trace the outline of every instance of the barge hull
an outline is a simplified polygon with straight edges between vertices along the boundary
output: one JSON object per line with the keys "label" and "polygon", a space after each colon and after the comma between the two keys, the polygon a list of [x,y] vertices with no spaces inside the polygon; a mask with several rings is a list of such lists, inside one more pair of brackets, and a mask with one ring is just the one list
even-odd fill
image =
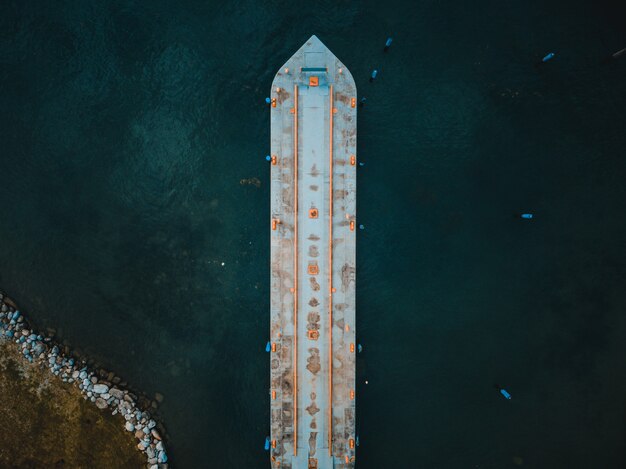
{"label": "barge hull", "polygon": [[356,202],[356,87],[350,72],[316,36],[312,36],[280,69],[273,80],[271,94],[271,285],[270,370],[271,436],[270,459],[273,468],[353,468],[355,463],[355,364],[356,342],[355,338]]}

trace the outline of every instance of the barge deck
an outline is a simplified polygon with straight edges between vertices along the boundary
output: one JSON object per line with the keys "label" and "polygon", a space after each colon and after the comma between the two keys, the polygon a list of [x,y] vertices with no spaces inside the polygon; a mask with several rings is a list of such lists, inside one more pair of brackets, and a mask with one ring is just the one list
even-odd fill
{"label": "barge deck", "polygon": [[272,469],[308,469],[353,468],[355,463],[355,357],[357,345],[355,340],[356,200],[356,86],[349,71],[316,36],[312,36],[280,69],[273,80],[271,94],[271,288],[270,368],[271,438],[270,456]]}

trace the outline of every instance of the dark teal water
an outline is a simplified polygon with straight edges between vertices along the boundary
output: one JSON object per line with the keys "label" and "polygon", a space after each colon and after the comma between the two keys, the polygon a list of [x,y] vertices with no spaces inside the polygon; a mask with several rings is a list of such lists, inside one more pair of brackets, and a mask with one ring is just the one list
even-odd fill
{"label": "dark teal water", "polygon": [[[359,158],[366,163],[359,177],[359,221],[367,226],[358,239],[358,332],[365,349],[358,365],[359,468],[622,468],[626,463],[626,216],[626,110],[626,57],[605,65],[601,59],[626,46],[626,6],[601,1],[353,2],[346,1],[128,2],[5,2],[0,7],[0,286],[14,296],[38,327],[58,327],[61,336],[146,392],[165,395],[162,412],[169,431],[171,458],[179,468],[268,468],[262,445],[268,430],[268,357],[263,351],[268,332],[269,172],[264,158],[269,146],[269,118],[263,102],[276,69],[312,34],[316,34],[349,66],[368,105],[359,113]],[[558,53],[553,61],[537,69],[534,63],[550,50]],[[504,385],[514,397],[506,402],[492,385]],[[530,224],[514,216],[525,210],[537,214]],[[396,38],[388,55],[381,52],[387,34]],[[371,85],[367,80],[372,67],[380,68],[379,79]],[[262,182],[260,188],[239,182],[254,176]]]}

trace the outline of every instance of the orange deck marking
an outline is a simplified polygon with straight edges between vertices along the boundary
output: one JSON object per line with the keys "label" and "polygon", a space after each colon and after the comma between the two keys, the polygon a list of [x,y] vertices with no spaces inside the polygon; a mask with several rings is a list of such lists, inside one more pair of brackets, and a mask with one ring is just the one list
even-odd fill
{"label": "orange deck marking", "polygon": [[297,401],[298,401],[297,372],[297,328],[298,320],[297,316],[298,306],[298,249],[297,245],[298,233],[298,86],[294,84],[294,274],[294,300],[293,298],[294,308],[293,314],[294,328],[293,365],[293,395],[294,407],[293,414],[294,456],[297,455],[298,438]]}
{"label": "orange deck marking", "polygon": [[332,392],[333,374],[332,361],[332,339],[333,317],[332,273],[333,273],[332,265],[333,233],[333,140],[333,115],[336,110],[333,106],[334,104],[333,87],[331,84],[329,93],[330,97],[329,134],[329,239],[328,243],[329,257],[329,277],[328,281],[329,295],[329,395],[328,418],[328,439],[329,453],[332,457],[332,409],[333,405]]}

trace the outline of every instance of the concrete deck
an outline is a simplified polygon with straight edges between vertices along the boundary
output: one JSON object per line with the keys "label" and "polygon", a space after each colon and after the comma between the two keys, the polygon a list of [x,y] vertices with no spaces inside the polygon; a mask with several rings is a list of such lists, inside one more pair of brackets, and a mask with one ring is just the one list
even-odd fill
{"label": "concrete deck", "polygon": [[355,463],[355,266],[356,199],[356,88],[349,70],[313,35],[277,73],[272,84],[271,125],[271,348],[271,463],[273,468],[311,469],[353,468]]}

